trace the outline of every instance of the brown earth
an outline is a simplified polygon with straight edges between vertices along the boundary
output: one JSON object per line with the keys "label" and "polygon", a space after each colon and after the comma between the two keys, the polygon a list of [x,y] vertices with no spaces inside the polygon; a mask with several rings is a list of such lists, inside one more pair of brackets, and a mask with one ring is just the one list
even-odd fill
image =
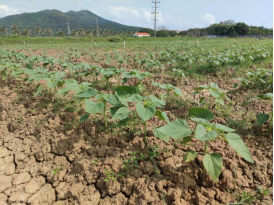
{"label": "brown earth", "polygon": [[[222,141],[211,142],[209,146],[211,151],[219,153],[223,156],[224,165],[219,182],[214,184],[208,177],[203,175],[202,154],[195,160],[189,163],[183,162],[183,156],[187,151],[192,150],[202,153],[203,149],[203,144],[195,140],[188,146],[179,145],[173,141],[168,144],[152,136],[148,138],[148,144],[152,147],[158,145],[159,156],[154,157],[155,167],[149,159],[138,160],[138,165],[119,178],[119,174],[124,172],[124,160],[132,158],[132,152],[147,154],[142,137],[137,135],[130,139],[121,133],[111,134],[97,133],[96,129],[100,129],[100,124],[87,123],[79,127],[67,127],[67,122],[73,117],[71,113],[65,113],[61,115],[50,105],[45,108],[37,109],[44,99],[35,100],[26,93],[19,93],[25,97],[19,101],[14,87],[7,87],[2,83],[0,89],[0,204],[54,204],[58,205],[67,204],[107,205],[118,204],[169,204],[173,205],[186,204],[195,204],[199,205],[210,204],[226,204],[234,201],[237,191],[241,194],[245,191],[250,193],[260,187],[272,190],[273,182],[273,136],[263,137],[246,136],[244,140],[251,152],[255,163],[251,164],[239,157],[227,144]],[[257,204],[274,204],[272,195],[265,197],[264,202],[253,202]],[[106,181],[107,175],[107,169],[114,180]]]}

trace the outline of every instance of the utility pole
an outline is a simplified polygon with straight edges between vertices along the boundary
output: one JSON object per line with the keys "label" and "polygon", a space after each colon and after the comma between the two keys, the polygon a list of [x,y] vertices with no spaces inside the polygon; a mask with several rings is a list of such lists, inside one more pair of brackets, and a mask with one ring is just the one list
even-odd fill
{"label": "utility pole", "polygon": [[153,18],[154,22],[154,37],[158,36],[157,35],[157,20],[158,22],[157,18],[157,14],[159,14],[159,12],[157,12],[157,9],[160,7],[157,7],[157,3],[158,4],[161,2],[156,0],[151,2],[155,5],[154,6],[153,9],[154,7],[154,12],[151,13],[154,14],[154,20]]}
{"label": "utility pole", "polygon": [[68,35],[70,35],[71,34],[70,30],[70,26],[68,21],[67,23],[68,27]]}
{"label": "utility pole", "polygon": [[97,31],[97,35],[99,38],[99,29],[98,22],[98,18],[96,18]]}

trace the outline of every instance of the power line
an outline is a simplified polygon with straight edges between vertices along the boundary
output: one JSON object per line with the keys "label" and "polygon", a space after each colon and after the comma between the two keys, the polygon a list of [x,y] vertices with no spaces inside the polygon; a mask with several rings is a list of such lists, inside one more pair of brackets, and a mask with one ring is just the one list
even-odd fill
{"label": "power line", "polygon": [[151,2],[155,5],[154,6],[153,9],[154,7],[154,12],[151,13],[154,14],[154,20],[153,18],[154,22],[154,35],[156,38],[157,34],[157,20],[158,22],[157,18],[157,14],[159,14],[159,12],[157,12],[157,9],[160,8],[156,6],[161,2],[156,0]]}

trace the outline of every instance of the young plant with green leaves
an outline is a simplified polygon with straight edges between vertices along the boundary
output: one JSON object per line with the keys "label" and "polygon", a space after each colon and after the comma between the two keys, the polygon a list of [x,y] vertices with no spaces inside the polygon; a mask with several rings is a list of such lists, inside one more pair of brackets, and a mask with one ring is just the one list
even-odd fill
{"label": "young plant with green leaves", "polygon": [[[189,115],[190,119],[197,124],[195,131],[190,128],[186,120],[177,120],[173,121],[162,127],[154,129],[154,135],[159,138],[167,142],[169,141],[169,136],[176,140],[180,140],[184,144],[188,143],[194,138],[200,140],[204,145],[203,164],[205,169],[213,181],[217,182],[222,169],[223,164],[222,157],[219,153],[208,153],[208,146],[210,142],[214,141],[218,138],[223,140],[229,144],[234,150],[248,162],[253,163],[253,160],[249,151],[239,135],[235,133],[234,134],[235,130],[221,124],[212,122],[210,122],[214,120],[214,115],[209,111],[203,108],[189,108]],[[191,151],[184,155],[184,160],[188,162],[193,160],[197,157],[198,153],[194,151]]]}
{"label": "young plant with green leaves", "polygon": [[104,124],[106,133],[108,130],[108,120],[107,116],[108,112],[108,106],[107,108],[108,103],[109,103],[115,106],[119,106],[120,104],[120,102],[117,96],[113,94],[101,93],[100,93],[95,96],[95,101],[90,99],[87,99],[84,101],[85,105],[85,110],[87,113],[80,119],[80,123],[86,121],[92,113],[93,114],[103,114]]}
{"label": "young plant with green leaves", "polygon": [[106,88],[109,88],[110,84],[109,80],[114,77],[117,81],[118,87],[121,83],[121,76],[124,72],[124,69],[119,69],[115,67],[110,67],[112,68],[101,68],[100,70],[101,76],[102,74],[105,79],[106,85],[105,83]]}
{"label": "young plant with green leaves", "polygon": [[242,84],[243,87],[248,88],[257,88],[263,89],[266,91],[272,91],[273,87],[273,71],[268,69],[256,69],[258,70],[246,72],[247,77],[245,78],[240,77],[238,79]]}
{"label": "young plant with green leaves", "polygon": [[[274,129],[272,128],[273,122],[273,110],[270,110],[272,111],[268,114],[264,113],[260,113],[257,115],[256,116],[257,120],[257,124],[260,126],[261,126],[270,120],[270,130]],[[260,94],[255,98],[253,98],[248,101],[244,103],[243,104],[243,105],[247,105],[252,102],[259,100],[272,100],[273,98],[273,93],[268,93],[264,94]]]}
{"label": "young plant with green leaves", "polygon": [[176,97],[184,96],[183,95],[181,89],[170,84],[161,84],[156,82],[152,82],[153,85],[160,88],[167,91],[166,92],[165,94],[162,94],[162,98],[166,98],[167,99],[167,103],[171,104],[171,94],[172,94]]}
{"label": "young plant with green leaves", "polygon": [[147,133],[147,123],[152,117],[156,116],[160,118],[162,120],[169,121],[169,120],[165,112],[163,112],[159,109],[161,108],[165,105],[165,101],[163,101],[152,95],[145,97],[141,96],[141,94],[138,88],[134,86],[121,86],[115,88],[116,92],[116,95],[119,100],[120,104],[117,103],[116,106],[111,109],[111,111],[113,118],[112,120],[119,120],[120,122],[121,123],[126,124],[130,119],[131,113],[135,114],[133,113],[134,110],[130,109],[128,103],[133,103],[135,106],[135,108],[137,115],[142,122],[144,126],[144,137],[145,143],[146,145]]}
{"label": "young plant with green leaves", "polygon": [[[210,94],[215,100],[215,102],[218,106],[219,108],[219,105],[225,105],[225,99],[226,101],[230,101],[230,100],[227,96],[225,92],[215,83],[211,83],[208,85],[203,85],[198,87],[194,89],[196,91],[192,94],[194,95],[198,94],[200,90],[201,91],[205,89],[208,90],[208,91]],[[199,102],[200,104],[204,104],[205,100],[205,97],[202,97]],[[209,106],[211,105],[211,101],[210,99]]]}
{"label": "young plant with green leaves", "polygon": [[181,84],[181,82],[184,77],[185,79],[185,73],[180,69],[173,68],[173,70],[172,68],[174,78],[176,78],[179,83],[180,86]]}
{"label": "young plant with green leaves", "polygon": [[151,73],[147,72],[143,72],[136,70],[132,70],[129,72],[124,72],[121,76],[123,79],[123,83],[127,83],[129,79],[136,78],[137,80],[137,82],[135,84],[136,88],[137,86],[138,88],[141,92],[142,93],[144,93],[146,90],[146,88],[144,84],[143,85],[143,80],[147,78],[153,77],[153,75]]}

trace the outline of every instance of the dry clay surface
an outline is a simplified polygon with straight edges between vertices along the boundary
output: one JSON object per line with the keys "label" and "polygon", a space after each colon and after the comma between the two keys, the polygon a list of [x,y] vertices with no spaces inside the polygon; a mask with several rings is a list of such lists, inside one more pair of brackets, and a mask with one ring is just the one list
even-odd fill
{"label": "dry clay surface", "polygon": [[[149,144],[165,147],[167,151],[163,153],[156,159],[159,175],[155,177],[153,164],[149,160],[141,161],[139,167],[135,168],[126,176],[115,181],[105,182],[104,169],[112,170],[116,173],[120,172],[123,166],[121,158],[127,159],[133,151],[139,152],[144,148],[143,139],[137,136],[131,139],[120,136],[99,136],[95,139],[89,141],[86,135],[93,135],[94,127],[87,125],[77,129],[64,131],[64,119],[54,113],[50,108],[34,111],[35,100],[31,99],[24,101],[19,101],[16,93],[8,87],[0,85],[0,204],[35,204],[44,205],[53,204],[57,205],[70,204],[96,205],[125,204],[170,204],[174,205],[185,204],[226,204],[231,202],[233,194],[236,188],[250,192],[254,190],[259,186],[270,189],[272,188],[273,165],[272,160],[272,138],[261,138],[247,137],[245,141],[250,149],[255,162],[253,165],[244,161],[223,142],[219,141],[210,144],[210,149],[223,155],[224,165],[219,184],[214,184],[209,180],[201,180],[202,171],[202,161],[200,157],[195,161],[188,163],[183,162],[183,155],[190,149],[200,152],[204,149],[202,144],[198,142],[191,147],[175,147],[171,144],[166,144],[152,136],[148,140]],[[272,195],[265,199],[264,204],[272,204]]]}

